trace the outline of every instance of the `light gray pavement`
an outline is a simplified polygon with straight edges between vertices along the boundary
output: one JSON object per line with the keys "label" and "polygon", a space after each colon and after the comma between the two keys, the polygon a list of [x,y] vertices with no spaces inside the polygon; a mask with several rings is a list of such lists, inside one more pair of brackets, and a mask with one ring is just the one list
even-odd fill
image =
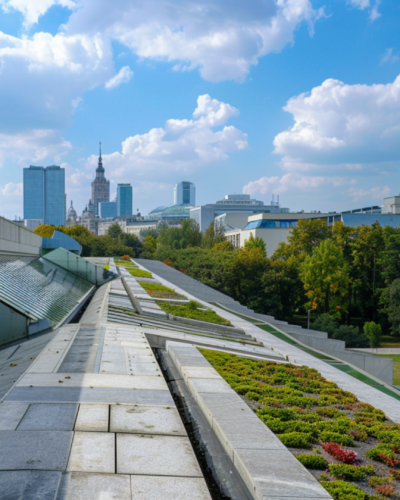
{"label": "light gray pavement", "polygon": [[99,296],[94,298],[95,307],[86,310],[86,320],[96,318],[98,322],[72,325],[58,329],[52,339],[24,373],[20,376],[0,404],[0,500],[143,500],[158,499],[173,500],[183,497],[179,487],[182,482],[182,492],[192,491],[191,499],[207,500],[211,498],[179,413],[145,335],[139,328],[103,322],[103,310],[109,299],[112,286],[108,284],[97,292]]}

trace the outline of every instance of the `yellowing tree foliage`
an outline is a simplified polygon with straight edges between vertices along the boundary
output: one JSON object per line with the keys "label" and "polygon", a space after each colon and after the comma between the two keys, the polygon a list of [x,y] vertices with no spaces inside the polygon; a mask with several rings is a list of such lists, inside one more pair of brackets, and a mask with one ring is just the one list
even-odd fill
{"label": "yellowing tree foliage", "polygon": [[338,316],[345,304],[345,298],[348,293],[349,276],[348,265],[345,260],[342,251],[332,239],[325,239],[318,246],[314,248],[312,255],[308,255],[300,267],[300,277],[304,285],[306,295],[309,300],[307,307],[321,313],[328,313],[334,316]]}

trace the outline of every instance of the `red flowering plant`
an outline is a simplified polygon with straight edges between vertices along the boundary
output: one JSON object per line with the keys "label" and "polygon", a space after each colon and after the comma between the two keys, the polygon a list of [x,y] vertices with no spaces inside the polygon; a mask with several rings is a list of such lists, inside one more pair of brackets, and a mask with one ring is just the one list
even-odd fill
{"label": "red flowering plant", "polygon": [[357,454],[353,451],[348,451],[343,449],[339,444],[332,442],[322,443],[322,447],[327,453],[343,463],[348,464],[355,465],[359,463],[359,459]]}

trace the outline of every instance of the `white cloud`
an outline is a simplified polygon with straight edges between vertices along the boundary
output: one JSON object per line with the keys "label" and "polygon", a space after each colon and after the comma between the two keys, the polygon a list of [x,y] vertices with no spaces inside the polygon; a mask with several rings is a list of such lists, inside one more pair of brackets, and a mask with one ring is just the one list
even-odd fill
{"label": "white cloud", "polygon": [[18,38],[0,32],[0,67],[2,87],[3,90],[0,94],[0,131],[17,131],[36,128],[52,129],[67,126],[72,113],[81,94],[87,90],[103,83],[113,75],[113,65],[110,41],[97,34],[91,36],[78,34],[70,36],[60,33],[54,36],[48,33],[36,33],[30,38],[26,37]]}
{"label": "white cloud", "polygon": [[275,153],[283,156],[281,163],[282,167],[291,171],[311,170],[326,171],[334,169],[345,170],[359,169],[378,172],[389,171],[400,159],[400,143],[398,139],[400,130],[400,75],[393,83],[370,85],[347,85],[337,80],[330,79],[307,93],[291,98],[283,109],[292,114],[295,122],[289,130],[280,133],[274,138]]}
{"label": "white cloud", "polygon": [[388,197],[391,193],[391,189],[387,186],[382,186],[380,187],[375,187],[367,190],[360,188],[350,188],[349,193],[350,197],[355,201],[362,200],[367,200],[374,199],[381,200],[386,197]]}
{"label": "white cloud", "polygon": [[[196,108],[191,119],[169,119],[163,128],[153,128],[149,132],[129,137],[122,142],[122,151],[109,154],[103,154],[103,160],[113,172],[114,179],[119,179],[129,177],[139,180],[151,180],[155,173],[161,178],[167,178],[175,171],[190,172],[197,168],[214,162],[226,160],[229,153],[239,151],[248,147],[247,135],[233,126],[225,125],[229,119],[238,114],[238,110],[228,104],[211,99],[209,95],[203,95],[198,98]],[[92,171],[97,161],[97,156],[91,156],[88,161],[86,167]]]}
{"label": "white cloud", "polygon": [[367,9],[369,10],[369,15],[371,22],[377,19],[382,16],[381,15],[378,10],[381,2],[381,0],[348,0],[348,3],[354,7],[355,7],[362,10]]}
{"label": "white cloud", "polygon": [[0,0],[0,5],[6,13],[12,10],[16,10],[22,13],[27,27],[38,22],[39,17],[46,13],[48,9],[54,5],[59,5],[73,10],[76,6],[75,0]]}
{"label": "white cloud", "polygon": [[13,162],[25,167],[31,164],[41,164],[45,162],[54,162],[58,163],[61,157],[67,153],[72,147],[70,143],[62,138],[58,132],[51,130],[37,130],[10,134],[0,133],[0,167],[7,163]]}
{"label": "white cloud", "polygon": [[190,0],[174,3],[167,0],[149,0],[141,3],[131,0],[118,3],[113,0],[81,0],[79,9],[74,12],[66,26],[67,33],[100,32],[120,42],[141,58],[174,62],[174,69],[185,71],[198,68],[203,78],[210,81],[245,78],[252,66],[257,64],[259,58],[273,52],[279,52],[286,46],[293,43],[294,33],[302,24],[307,23],[312,34],[315,21],[324,15],[322,9],[314,10],[310,0],[254,0],[249,4],[236,0],[229,2],[218,0]]}
{"label": "white cloud", "polygon": [[280,177],[279,176],[263,177],[255,181],[252,181],[243,187],[243,193],[252,195],[259,193],[263,195],[268,194],[280,194],[290,190],[305,191],[320,188],[323,186],[332,185],[336,187],[343,184],[343,179],[338,177],[334,178],[319,176],[306,176],[293,173],[288,173]]}
{"label": "white cloud", "polygon": [[120,85],[120,84],[129,82],[133,75],[133,73],[130,68],[129,66],[123,66],[117,74],[105,83],[105,88],[108,90],[112,89]]}
{"label": "white cloud", "polygon": [[17,183],[9,182],[9,183],[4,186],[5,187],[0,188],[1,195],[6,199],[14,201],[14,200],[18,199],[22,199],[23,191],[23,184],[21,183]]}
{"label": "white cloud", "polygon": [[393,48],[387,48],[384,54],[382,54],[381,59],[381,64],[388,63],[393,63],[399,61],[399,55],[393,53]]}

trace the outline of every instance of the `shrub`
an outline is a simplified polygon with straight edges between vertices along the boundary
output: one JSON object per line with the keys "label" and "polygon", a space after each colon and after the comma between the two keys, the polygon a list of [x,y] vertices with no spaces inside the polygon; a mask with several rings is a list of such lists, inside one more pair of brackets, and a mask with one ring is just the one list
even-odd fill
{"label": "shrub", "polygon": [[329,442],[338,443],[344,446],[354,446],[354,442],[352,438],[351,437],[344,434],[340,434],[335,432],[323,431],[319,434],[319,438],[324,442]]}
{"label": "shrub", "polygon": [[395,480],[400,481],[400,471],[397,471],[393,469],[389,469],[389,473],[393,478]]}
{"label": "shrub", "polygon": [[275,418],[279,418],[283,422],[297,419],[297,412],[291,409],[281,408],[263,408],[255,412],[259,415],[268,415]]}
{"label": "shrub", "polygon": [[385,496],[391,496],[395,494],[393,485],[379,485],[375,487],[375,490],[379,493]]}
{"label": "shrub", "polygon": [[369,340],[370,343],[370,347],[374,348],[375,347],[379,347],[382,334],[381,326],[373,321],[369,322],[366,322],[363,329],[365,334]]}
{"label": "shrub", "polygon": [[300,461],[300,463],[308,469],[315,470],[324,470],[328,467],[328,463],[326,459],[322,457],[317,455],[305,454],[299,454],[294,456]]}
{"label": "shrub", "polygon": [[390,466],[396,466],[399,462],[397,459],[396,454],[388,445],[384,444],[380,444],[373,448],[366,453],[366,457],[383,463]]}
{"label": "shrub", "polygon": [[126,255],[123,256],[119,258],[122,260],[130,260],[130,256]]}
{"label": "shrub", "polygon": [[375,486],[380,485],[388,484],[390,483],[390,479],[377,476],[373,476],[368,480],[368,484],[371,488],[375,488]]}
{"label": "shrub", "polygon": [[357,441],[365,442],[368,437],[368,433],[362,426],[358,426],[353,428],[349,431],[349,435],[354,439]]}
{"label": "shrub", "polygon": [[336,418],[342,416],[344,414],[335,408],[327,407],[321,407],[323,408],[318,408],[316,409],[316,413],[322,416],[330,418]]}
{"label": "shrub", "polygon": [[253,391],[248,391],[245,395],[245,397],[252,400],[257,401],[261,398],[260,394],[257,393]]}
{"label": "shrub", "polygon": [[278,436],[281,441],[285,446],[295,448],[299,448],[310,449],[311,447],[311,443],[315,441],[310,434],[303,433],[297,432],[292,432],[288,433],[285,433]]}
{"label": "shrub", "polygon": [[318,432],[315,426],[312,424],[306,422],[300,421],[289,421],[284,423],[283,424],[285,433],[295,432],[299,432],[303,433],[310,434],[315,438],[319,437],[318,436]]}
{"label": "shrub", "polygon": [[363,466],[356,466],[348,464],[329,464],[329,470],[331,475],[337,479],[353,481],[360,481],[364,479],[368,476],[374,474],[374,469],[373,465]]}
{"label": "shrub", "polygon": [[326,452],[338,460],[346,464],[355,465],[358,461],[358,455],[353,451],[348,451],[341,448],[339,444],[330,442],[326,443],[323,443],[322,446]]}
{"label": "shrub", "polygon": [[367,500],[368,496],[365,492],[353,484],[344,481],[338,480],[336,481],[322,481],[321,484],[328,492],[334,500]]}

